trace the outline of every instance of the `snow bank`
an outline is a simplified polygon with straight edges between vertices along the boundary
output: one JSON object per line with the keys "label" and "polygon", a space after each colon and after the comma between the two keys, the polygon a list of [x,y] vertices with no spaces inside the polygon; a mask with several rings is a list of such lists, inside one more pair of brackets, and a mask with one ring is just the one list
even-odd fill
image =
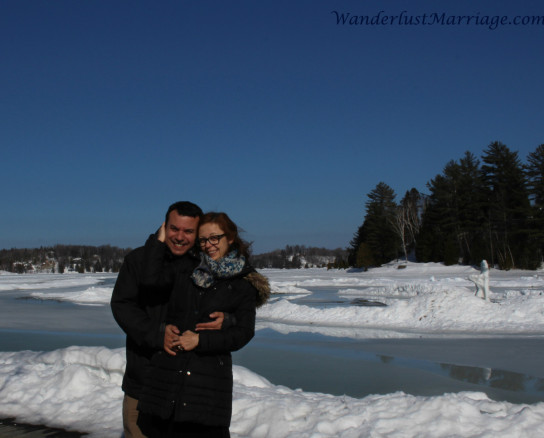
{"label": "snow bank", "polygon": [[[531,405],[492,401],[483,393],[465,392],[434,397],[416,397],[399,392],[386,395],[374,395],[359,399],[349,397],[305,392],[274,385],[244,367],[234,366],[234,398],[231,437],[260,437],[264,438],[303,437],[433,437],[509,437],[540,438],[544,421],[544,403]],[[71,347],[46,353],[34,352],[0,353],[0,417],[15,417],[18,421],[89,432],[91,437],[120,437],[122,432],[121,405],[123,395],[120,386],[125,362],[124,349],[111,350],[103,347]]]}
{"label": "snow bank", "polygon": [[124,349],[111,350],[104,347],[69,347],[69,348],[45,353],[25,351],[14,353],[0,353],[0,417],[15,417],[18,421],[64,428],[69,430],[92,431],[94,436],[107,437],[119,436],[121,430],[119,426],[122,396],[121,385],[125,363]]}
{"label": "snow bank", "polygon": [[318,308],[294,304],[286,300],[282,300],[268,304],[257,310],[259,322],[268,321],[276,323],[297,324],[332,327],[380,328],[385,329],[440,333],[452,332],[481,334],[486,333],[507,334],[544,334],[544,297],[533,295],[517,295],[504,302],[487,302],[475,296],[473,292],[463,288],[453,289],[435,288],[432,293],[425,293],[414,296],[408,300],[382,300],[389,306],[385,307],[362,307],[354,306],[348,307]]}
{"label": "snow bank", "polygon": [[44,300],[54,300],[72,302],[79,304],[109,304],[111,299],[113,288],[101,287],[92,287],[83,291],[73,292],[75,291],[63,292],[56,290],[52,292],[34,292],[29,295],[33,298]]}

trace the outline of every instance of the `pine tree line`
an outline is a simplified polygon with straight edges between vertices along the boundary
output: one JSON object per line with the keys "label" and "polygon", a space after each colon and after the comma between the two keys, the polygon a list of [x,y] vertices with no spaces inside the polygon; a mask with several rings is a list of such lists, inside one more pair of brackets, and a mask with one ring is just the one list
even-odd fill
{"label": "pine tree line", "polygon": [[397,205],[395,191],[382,181],[367,196],[365,219],[350,242],[348,261],[351,266],[360,267],[378,266],[399,257],[412,258],[420,262],[443,262],[448,265],[460,263],[478,266],[483,258],[492,265],[504,269],[536,269],[541,265],[544,251],[544,143],[529,155],[526,164],[521,163],[518,154],[499,142],[493,142],[484,150],[481,161],[469,151],[460,160],[447,163],[442,172],[426,184],[430,194],[421,194],[415,188],[407,192]]}

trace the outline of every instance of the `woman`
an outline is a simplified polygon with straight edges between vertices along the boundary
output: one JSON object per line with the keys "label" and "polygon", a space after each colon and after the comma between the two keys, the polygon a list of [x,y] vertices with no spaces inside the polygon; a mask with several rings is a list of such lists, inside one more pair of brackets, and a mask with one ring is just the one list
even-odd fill
{"label": "woman", "polygon": [[[148,382],[138,405],[140,412],[138,423],[143,432],[149,437],[230,437],[229,428],[232,410],[232,361],[230,353],[245,346],[254,335],[255,323],[255,308],[266,301],[270,292],[267,279],[255,271],[248,263],[248,244],[240,238],[236,224],[224,213],[211,212],[204,215],[199,222],[200,263],[190,276],[180,272],[176,279],[165,322],[178,328],[182,336],[165,336],[164,351],[157,352],[152,359]],[[217,311],[227,313],[233,317],[234,324],[223,330],[210,330],[195,332],[196,323],[209,321],[209,315]],[[148,263],[155,264],[156,257],[152,255]],[[173,350],[179,350],[175,356],[170,355]]]}

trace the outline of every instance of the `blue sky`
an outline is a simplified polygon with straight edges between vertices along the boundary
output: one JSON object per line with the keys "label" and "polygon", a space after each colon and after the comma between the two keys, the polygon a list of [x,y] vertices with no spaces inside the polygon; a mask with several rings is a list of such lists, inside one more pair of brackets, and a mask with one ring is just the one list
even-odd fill
{"label": "blue sky", "polygon": [[358,16],[418,16],[434,13],[461,16],[544,16],[540,1],[410,1],[231,1],[1,0],[0,7],[1,102],[0,107],[0,182],[3,187],[0,220],[0,248],[45,246],[60,243],[138,247],[161,223],[167,206],[178,200],[191,200],[207,210],[225,211],[243,228],[257,253],[295,244],[345,248],[363,219],[367,194],[382,180],[395,190],[398,201],[410,187],[426,192],[426,183],[440,172],[449,160],[459,160],[468,149],[478,156],[496,139],[518,152],[522,161],[544,141],[543,25],[502,25],[493,30],[482,24],[440,25],[338,25],[333,11]]}

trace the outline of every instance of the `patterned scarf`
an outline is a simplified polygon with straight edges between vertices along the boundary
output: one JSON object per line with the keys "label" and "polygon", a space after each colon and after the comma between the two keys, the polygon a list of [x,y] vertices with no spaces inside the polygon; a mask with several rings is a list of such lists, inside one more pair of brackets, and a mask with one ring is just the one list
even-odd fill
{"label": "patterned scarf", "polygon": [[216,279],[230,278],[240,273],[245,265],[246,261],[244,256],[239,256],[237,251],[233,250],[222,258],[216,261],[212,259],[206,254],[202,252],[200,255],[201,261],[200,265],[196,268],[191,276],[195,284],[203,288],[208,288],[214,284]]}

